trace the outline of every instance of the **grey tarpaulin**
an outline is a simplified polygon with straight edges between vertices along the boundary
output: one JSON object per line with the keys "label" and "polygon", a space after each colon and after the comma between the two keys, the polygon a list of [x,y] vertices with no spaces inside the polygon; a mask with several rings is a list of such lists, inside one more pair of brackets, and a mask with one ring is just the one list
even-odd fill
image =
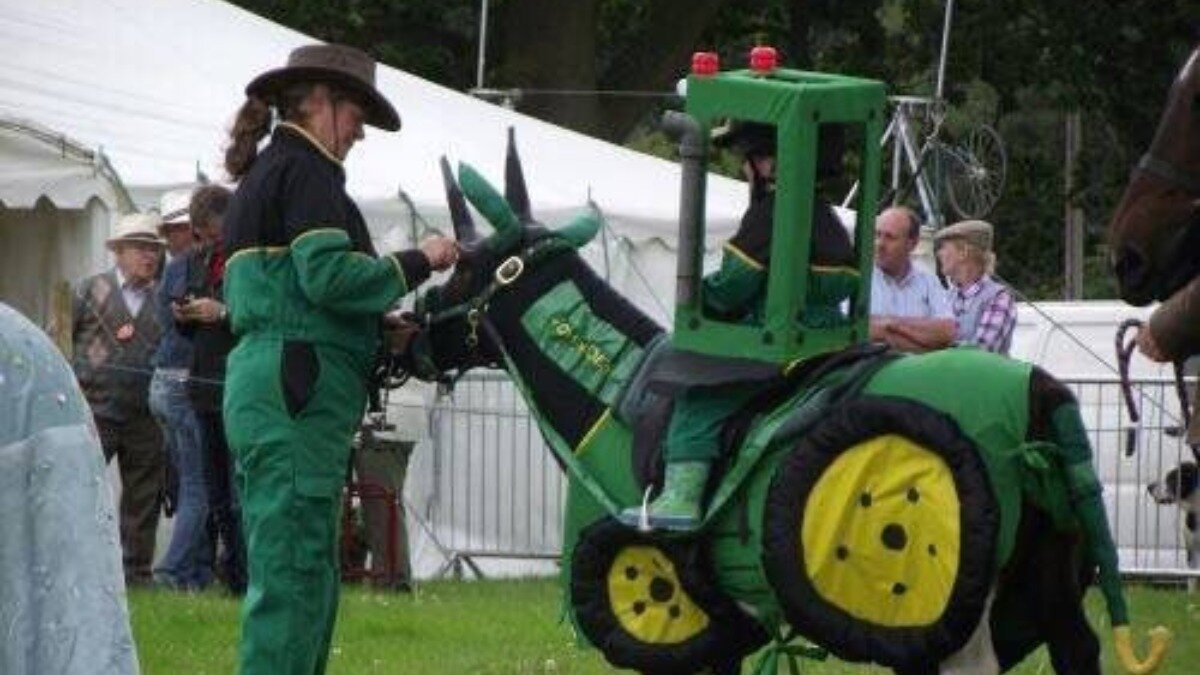
{"label": "grey tarpaulin", "polygon": [[0,658],[0,673],[7,675],[124,675],[138,672],[125,598],[116,517],[99,442],[88,408],[68,364],[45,335],[19,313],[0,302]]}

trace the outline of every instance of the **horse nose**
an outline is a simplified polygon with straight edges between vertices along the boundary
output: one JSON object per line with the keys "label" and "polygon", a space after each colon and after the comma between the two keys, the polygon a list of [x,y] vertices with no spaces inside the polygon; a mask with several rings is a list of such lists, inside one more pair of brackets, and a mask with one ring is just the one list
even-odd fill
{"label": "horse nose", "polygon": [[1121,285],[1130,289],[1137,289],[1144,285],[1148,271],[1143,256],[1135,249],[1127,245],[1123,245],[1117,251],[1113,265],[1113,269]]}
{"label": "horse nose", "polygon": [[1112,265],[1112,269],[1122,281],[1131,281],[1145,275],[1146,262],[1138,251],[1133,246],[1125,245],[1116,250],[1116,258]]}

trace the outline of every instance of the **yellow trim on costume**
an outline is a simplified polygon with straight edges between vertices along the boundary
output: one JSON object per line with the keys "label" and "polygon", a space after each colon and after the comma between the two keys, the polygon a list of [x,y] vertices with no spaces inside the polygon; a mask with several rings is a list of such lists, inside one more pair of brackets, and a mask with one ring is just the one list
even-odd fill
{"label": "yellow trim on costume", "polygon": [[289,248],[285,246],[261,246],[257,247],[252,247],[244,248],[234,253],[226,262],[226,268],[244,254],[256,253],[260,253],[268,255],[283,253],[287,252]]}
{"label": "yellow trim on costume", "polygon": [[341,234],[348,240],[349,238],[344,229],[333,227],[321,227],[308,230],[293,238],[289,246],[295,246],[298,241],[310,235],[317,234],[322,234],[331,232]]}
{"label": "yellow trim on costume", "polygon": [[286,127],[298,133],[313,145],[327,158],[339,166],[342,166],[342,161],[330,152],[321,141],[320,141],[308,131],[302,127],[292,122],[280,122],[278,126]]}
{"label": "yellow trim on costume", "polygon": [[830,354],[839,350],[835,349],[830,349],[809,355],[802,358],[794,359],[782,367],[782,376],[789,376],[795,369],[795,368],[816,358]]}
{"label": "yellow trim on costume", "polygon": [[659,548],[649,545],[636,545],[623,548],[612,561],[607,576],[609,610],[627,632],[641,642],[652,645],[670,645],[682,643],[703,632],[710,625],[710,618],[684,590],[674,564]]}
{"label": "yellow trim on costume", "polygon": [[603,413],[589,429],[582,439],[577,445],[574,451],[575,455],[579,456],[586,450],[586,446],[592,441],[594,437],[608,420],[611,416],[611,408],[606,408]]}
{"label": "yellow trim on costume", "polygon": [[397,273],[406,293],[409,289],[409,285],[400,261],[396,255],[389,254],[384,256],[389,260],[390,260]]}
{"label": "yellow trim on costume", "polygon": [[837,266],[815,265],[810,265],[810,271],[822,273],[847,273],[857,277],[860,274],[857,268],[846,266]]}
{"label": "yellow trim on costume", "polygon": [[756,270],[762,270],[765,268],[763,264],[756,261],[747,254],[731,243],[727,242],[722,246],[728,252],[732,253],[748,266]]}
{"label": "yellow trim on costume", "polygon": [[802,551],[805,571],[815,590],[826,601],[858,619],[889,628],[915,628],[929,626],[940,620],[946,611],[959,572],[962,506],[951,469],[940,456],[900,434],[885,434],[867,439],[843,451],[822,473],[807,495],[797,539]]}

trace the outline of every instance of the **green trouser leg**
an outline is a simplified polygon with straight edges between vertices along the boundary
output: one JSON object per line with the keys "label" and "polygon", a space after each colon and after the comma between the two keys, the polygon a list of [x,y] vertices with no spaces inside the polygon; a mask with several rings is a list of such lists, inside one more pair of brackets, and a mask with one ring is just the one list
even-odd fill
{"label": "green trouser leg", "polygon": [[644,515],[640,507],[627,509],[620,514],[620,519],[627,524],[654,529],[689,530],[699,526],[703,511],[702,500],[712,464],[720,454],[720,434],[729,416],[743,406],[755,392],[748,387],[729,387],[721,390],[687,390],[679,395],[669,424],[665,452],[666,471],[662,490],[658,498],[649,505]]}
{"label": "green trouser leg", "polygon": [[284,365],[280,340],[245,338],[230,356],[224,410],[229,445],[236,458],[247,553],[249,582],[242,608],[242,635],[239,653],[240,675],[319,675],[324,672],[337,610],[339,583],[338,532],[341,488],[345,479],[352,436],[362,416],[365,400],[362,366],[344,352],[319,346],[310,351],[318,365],[316,377],[294,414],[289,413],[281,385]]}
{"label": "green trouser leg", "polygon": [[714,461],[720,453],[720,433],[729,417],[746,403],[754,393],[754,389],[730,386],[721,390],[687,390],[678,397],[669,425],[664,458],[668,464],[683,461]]}

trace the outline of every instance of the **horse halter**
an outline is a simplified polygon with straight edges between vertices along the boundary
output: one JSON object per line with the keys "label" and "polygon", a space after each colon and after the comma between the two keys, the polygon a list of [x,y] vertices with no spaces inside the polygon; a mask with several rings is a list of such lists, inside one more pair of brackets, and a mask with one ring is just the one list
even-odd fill
{"label": "horse halter", "polygon": [[1174,186],[1182,189],[1190,195],[1200,195],[1200,172],[1183,169],[1148,152],[1141,156],[1134,170],[1147,173],[1166,181]]}
{"label": "horse halter", "polygon": [[[432,348],[429,342],[429,329],[436,325],[463,316],[469,327],[464,342],[470,357],[480,357],[478,330],[482,325],[502,352],[504,348],[498,333],[486,314],[491,300],[495,295],[515,283],[523,274],[527,267],[542,260],[575,248],[568,242],[556,236],[547,236],[533,242],[519,253],[508,257],[495,268],[492,281],[477,294],[439,312],[417,312],[422,330],[417,334],[425,339],[413,340],[413,359],[419,370],[418,375],[425,379],[444,380],[431,358]],[[457,380],[465,371],[460,370],[459,374],[449,381]]]}

